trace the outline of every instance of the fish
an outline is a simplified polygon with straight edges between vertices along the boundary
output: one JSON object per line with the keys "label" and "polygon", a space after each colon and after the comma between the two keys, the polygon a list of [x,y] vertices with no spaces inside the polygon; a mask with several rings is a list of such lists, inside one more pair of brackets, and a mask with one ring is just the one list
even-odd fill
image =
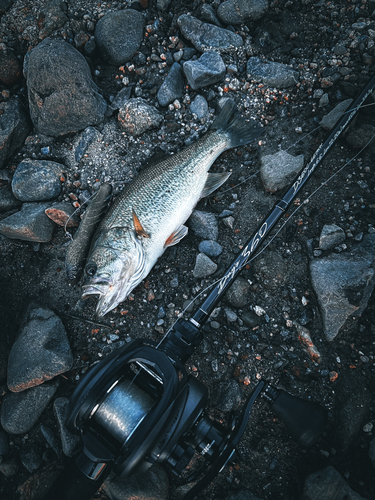
{"label": "fish", "polygon": [[206,133],[194,143],[177,153],[145,169],[129,184],[118,195],[96,229],[86,263],[82,299],[98,295],[96,316],[100,318],[115,308],[128,297],[131,292],[149,273],[156,262],[167,248],[178,243],[188,234],[188,228],[184,225],[200,199],[211,194],[227,180],[231,172],[215,173],[208,172],[212,164],[221,153],[229,149],[247,144],[260,136],[263,132],[261,125],[254,120],[246,121],[240,114],[234,101],[228,99]]}

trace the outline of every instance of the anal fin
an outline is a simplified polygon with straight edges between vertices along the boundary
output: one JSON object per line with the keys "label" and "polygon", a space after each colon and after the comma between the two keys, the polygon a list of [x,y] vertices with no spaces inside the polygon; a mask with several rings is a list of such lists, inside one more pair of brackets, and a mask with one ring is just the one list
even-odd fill
{"label": "anal fin", "polygon": [[228,179],[231,174],[231,172],[225,172],[223,173],[209,173],[203,190],[201,194],[201,198],[203,198],[209,195],[217,189]]}
{"label": "anal fin", "polygon": [[172,246],[176,244],[187,235],[188,231],[187,227],[183,225],[181,225],[168,237],[164,245],[166,247]]}

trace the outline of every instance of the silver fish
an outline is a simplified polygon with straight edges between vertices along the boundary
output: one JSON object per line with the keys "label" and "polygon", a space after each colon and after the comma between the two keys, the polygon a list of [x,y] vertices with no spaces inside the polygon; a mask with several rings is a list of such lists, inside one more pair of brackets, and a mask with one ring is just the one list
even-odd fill
{"label": "silver fish", "polygon": [[263,133],[260,125],[254,121],[247,122],[239,116],[235,103],[231,100],[227,100],[221,111],[206,134],[195,143],[178,153],[146,169],[120,193],[96,230],[85,269],[85,281],[82,299],[94,295],[99,296],[96,312],[98,317],[103,316],[123,301],[129,294],[148,274],[167,247],[177,244],[189,231],[184,224],[200,199],[212,193],[226,181],[230,173],[208,173],[209,169],[217,157],[225,150],[249,143]]}

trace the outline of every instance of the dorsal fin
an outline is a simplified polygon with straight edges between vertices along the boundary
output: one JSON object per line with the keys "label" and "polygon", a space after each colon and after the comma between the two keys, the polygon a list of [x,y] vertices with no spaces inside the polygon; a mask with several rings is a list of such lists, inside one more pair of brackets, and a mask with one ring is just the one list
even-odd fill
{"label": "dorsal fin", "polygon": [[145,231],[134,210],[133,208],[132,210],[133,222],[136,234],[138,235],[136,236],[141,236],[147,238],[149,238],[150,237],[148,233]]}

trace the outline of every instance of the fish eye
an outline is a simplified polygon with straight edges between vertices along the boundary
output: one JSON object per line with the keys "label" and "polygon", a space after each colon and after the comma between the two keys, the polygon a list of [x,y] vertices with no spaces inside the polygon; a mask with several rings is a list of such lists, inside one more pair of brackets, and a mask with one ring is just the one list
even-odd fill
{"label": "fish eye", "polygon": [[88,263],[86,267],[85,271],[88,276],[93,277],[95,274],[97,270],[97,265],[94,263]]}

